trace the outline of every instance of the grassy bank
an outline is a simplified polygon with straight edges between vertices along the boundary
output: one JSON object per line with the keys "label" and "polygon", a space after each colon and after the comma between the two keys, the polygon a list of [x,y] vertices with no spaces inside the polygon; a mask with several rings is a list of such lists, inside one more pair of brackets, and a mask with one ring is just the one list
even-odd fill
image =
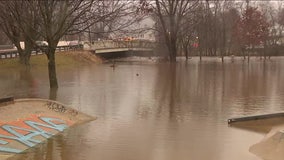
{"label": "grassy bank", "polygon": [[[101,60],[97,57],[86,51],[63,51],[65,52],[60,52],[56,53],[56,65],[64,65],[69,66],[76,65],[82,65],[92,63],[101,63]],[[31,67],[35,67],[47,66],[48,61],[46,55],[42,54],[42,55],[31,56],[30,63]],[[10,59],[0,59],[0,68],[16,68],[21,67],[23,66],[19,64],[19,58],[14,58]]]}

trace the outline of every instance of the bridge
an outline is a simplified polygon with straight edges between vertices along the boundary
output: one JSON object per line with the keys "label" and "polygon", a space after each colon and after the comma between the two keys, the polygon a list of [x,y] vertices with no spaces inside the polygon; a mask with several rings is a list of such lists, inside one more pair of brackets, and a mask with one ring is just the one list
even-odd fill
{"label": "bridge", "polygon": [[111,58],[129,56],[149,56],[153,55],[153,51],[155,47],[155,42],[148,41],[144,40],[140,40],[122,41],[107,40],[105,41],[96,41],[92,43],[85,43],[84,45],[84,49],[92,51],[95,54],[104,58]]}
{"label": "bridge", "polygon": [[[104,41],[96,41],[92,43],[88,42],[83,43],[83,48],[84,50],[88,50],[101,57],[106,59],[111,58],[123,57],[132,56],[151,56],[153,55],[153,51],[156,45],[156,43],[151,41],[143,40],[120,41],[119,41],[108,40]],[[19,54],[17,50],[13,48],[14,49],[6,49],[0,50],[0,59],[12,58],[16,58],[20,55]],[[61,45],[57,46],[56,51],[62,51],[75,50],[82,49],[82,45],[78,44],[74,44],[76,45]],[[32,55],[42,54],[44,52],[41,50],[35,49],[32,51]]]}

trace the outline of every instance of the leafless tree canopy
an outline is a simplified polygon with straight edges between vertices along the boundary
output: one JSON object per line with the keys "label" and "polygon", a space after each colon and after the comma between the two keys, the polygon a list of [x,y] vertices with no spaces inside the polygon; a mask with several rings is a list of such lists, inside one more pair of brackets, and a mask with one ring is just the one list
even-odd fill
{"label": "leafless tree canopy", "polygon": [[171,61],[175,61],[176,59],[178,44],[179,41],[182,41],[179,35],[183,33],[185,29],[190,28],[189,25],[192,21],[191,17],[193,14],[198,5],[198,0],[186,1],[188,0],[165,0],[159,1],[161,0],[155,0],[155,3],[152,3],[151,5],[157,21],[162,30],[163,39],[164,39],[169,51],[169,57]]}
{"label": "leafless tree canopy", "polygon": [[[55,62],[55,54],[56,47],[59,41],[64,35],[75,34],[86,31],[90,33],[107,33],[121,30],[127,26],[133,24],[137,19],[143,17],[138,14],[133,14],[136,10],[134,7],[136,2],[132,1],[118,0],[114,1],[104,0],[68,0],[60,1],[56,0],[40,1],[12,0],[0,1],[0,16],[1,28],[18,49],[20,55],[23,55],[25,62],[28,63],[32,47],[36,45],[36,40],[42,40],[47,41],[48,45],[45,51],[48,61],[50,84],[50,88],[57,88],[58,86],[56,75]],[[20,41],[25,41],[25,50],[22,49],[20,45]]]}

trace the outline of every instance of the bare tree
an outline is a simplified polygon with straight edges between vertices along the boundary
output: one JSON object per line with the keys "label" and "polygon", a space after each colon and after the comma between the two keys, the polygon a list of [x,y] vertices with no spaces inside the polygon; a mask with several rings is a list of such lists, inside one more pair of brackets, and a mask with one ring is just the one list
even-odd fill
{"label": "bare tree", "polygon": [[184,19],[182,24],[181,27],[180,25],[181,29],[178,36],[178,44],[182,50],[179,50],[179,52],[183,52],[187,61],[189,58],[189,54],[192,50],[193,46],[193,43],[195,43],[196,37],[196,29],[197,25],[199,22],[200,21],[197,17],[196,12],[191,13],[193,14],[188,14]]}
{"label": "bare tree", "polygon": [[7,36],[5,34],[1,29],[0,27],[0,37],[1,37],[0,41],[0,45],[6,45],[11,43]]}
{"label": "bare tree", "polygon": [[[0,11],[1,15],[0,18],[1,24],[0,26],[4,32],[9,38],[16,47],[18,51],[20,59],[20,63],[29,66],[30,56],[35,43],[36,42],[32,41],[38,37],[37,32],[34,30],[38,30],[39,22],[38,16],[38,12],[33,7],[35,3],[34,1],[30,1],[30,2],[23,0],[12,0],[10,1],[1,1],[0,4]],[[25,48],[24,48],[20,45],[20,41],[24,41],[25,43]]]}
{"label": "bare tree", "polygon": [[99,39],[104,39],[117,37],[121,37],[134,34],[142,31],[147,29],[139,27],[139,22],[140,22],[147,17],[146,14],[141,12],[139,7],[139,3],[140,2],[127,0],[117,1],[101,0],[100,3],[96,4],[94,8],[95,8],[92,14],[97,16],[95,17],[105,16],[102,20],[98,21],[92,25],[87,29],[90,36],[90,41]]}
{"label": "bare tree", "polygon": [[23,58],[24,53],[23,49],[22,49],[20,44],[21,38],[21,32],[18,23],[17,23],[15,18],[11,12],[13,9],[14,11],[14,5],[12,4],[16,4],[12,1],[0,1],[0,25],[1,29],[15,46],[17,49],[20,56],[20,62],[23,63],[22,56]]}
{"label": "bare tree", "polygon": [[281,35],[281,25],[278,24],[277,18],[277,12],[278,14],[281,10],[280,8],[276,8],[270,3],[260,3],[259,6],[261,7],[259,7],[262,12],[267,18],[269,25],[269,35],[267,39],[265,40],[264,44],[263,55],[265,60],[267,56],[267,53],[270,53],[277,48],[277,43],[280,39]]}
{"label": "bare tree", "polygon": [[[284,27],[284,15],[283,2],[280,3],[281,2],[277,2],[279,3],[278,5],[278,14],[276,20],[277,18],[277,24],[279,24],[278,33],[279,31],[279,38],[282,38],[283,36],[282,31],[283,33]],[[283,42],[281,42],[281,45],[283,45]]]}
{"label": "bare tree", "polygon": [[228,55],[232,54],[237,55],[237,52],[239,52],[238,47],[238,45],[236,41],[235,42],[234,33],[234,29],[236,25],[239,18],[240,18],[239,11],[234,7],[236,6],[231,6],[227,8],[227,9],[223,14],[223,19],[224,17],[223,24],[225,21],[225,25],[226,45],[225,43],[227,52]]}
{"label": "bare tree", "polygon": [[186,21],[186,17],[194,11],[198,5],[198,0],[194,0],[190,1],[186,0],[155,0],[155,4],[152,4],[153,12],[156,15],[159,25],[160,23],[162,36],[164,37],[165,42],[168,49],[168,55],[170,59],[171,63],[176,61],[176,57],[178,50],[178,42],[182,42],[181,41],[179,36],[182,29],[182,24],[183,26]]}
{"label": "bare tree", "polygon": [[[48,45],[45,51],[48,61],[48,70],[49,74],[50,88],[58,88],[58,83],[56,74],[55,55],[56,48],[59,41],[63,36],[78,25],[79,26],[83,26],[85,20],[83,21],[81,20],[89,13],[94,2],[93,0],[86,1],[76,0],[67,0],[63,1],[53,0],[47,1],[37,1],[37,5],[40,13],[39,15],[41,19],[40,28],[42,29],[38,33],[42,38],[47,41]],[[90,19],[87,18],[86,21]],[[36,31],[36,29],[33,30]]]}
{"label": "bare tree", "polygon": [[[249,49],[249,48],[254,51],[255,50],[255,46],[260,45],[265,41],[267,40],[269,33],[269,25],[267,19],[263,13],[256,8],[252,7],[248,7],[242,15],[241,19],[238,21],[236,29],[237,37],[241,43],[241,44],[245,49]],[[250,56],[250,52],[248,52],[248,61],[249,63]]]}
{"label": "bare tree", "polygon": [[[84,31],[95,24],[100,28],[95,28],[97,33],[119,30],[133,22],[133,20],[126,23],[122,21],[117,21],[118,17],[125,17],[130,10],[130,5],[126,5],[129,1],[120,0],[116,1],[98,0],[68,0],[60,1],[56,0],[38,1],[12,0],[14,1],[1,1],[0,6],[0,19],[1,23],[0,25],[2,29],[18,49],[20,55],[20,59],[24,61],[27,65],[32,48],[36,45],[38,39],[47,41],[48,45],[44,50],[48,60],[48,70],[49,74],[50,88],[58,88],[57,75],[56,77],[55,54],[55,50],[60,39],[65,35],[72,34],[76,34]],[[20,43],[21,39],[25,41],[25,51],[21,48]],[[131,13],[134,13],[133,8]]]}
{"label": "bare tree", "polygon": [[[48,1],[37,1],[37,5],[39,10],[41,19],[40,30],[41,31],[37,33],[41,36],[41,38],[47,41],[48,45],[45,52],[47,56],[48,62],[49,79],[50,83],[50,88],[58,88],[57,76],[56,75],[55,56],[55,52],[57,45],[59,41],[64,35],[69,34],[74,34],[82,32],[89,28],[91,26],[97,23],[106,23],[114,20],[117,15],[123,14],[122,10],[125,10],[124,5],[127,1],[113,1],[91,0],[84,0],[86,1],[78,0],[67,0],[63,1],[53,0]],[[106,6],[105,2],[112,3],[112,6]]]}

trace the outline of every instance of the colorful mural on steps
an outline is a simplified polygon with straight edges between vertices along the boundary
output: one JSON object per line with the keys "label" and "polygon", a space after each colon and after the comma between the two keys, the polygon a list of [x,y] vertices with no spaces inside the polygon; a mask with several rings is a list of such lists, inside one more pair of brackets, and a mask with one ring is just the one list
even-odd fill
{"label": "colorful mural on steps", "polygon": [[[31,115],[30,117],[22,120],[19,120],[11,122],[3,123],[5,122],[0,122],[0,152],[9,153],[20,153],[24,151],[26,149],[30,147],[33,147],[44,140],[48,138],[49,138],[57,133],[62,131],[67,128],[67,127],[72,125],[72,121],[65,121],[61,119],[55,117],[51,117],[39,115]],[[21,146],[17,148],[12,146]],[[15,145],[15,143],[21,144],[19,145]]]}

